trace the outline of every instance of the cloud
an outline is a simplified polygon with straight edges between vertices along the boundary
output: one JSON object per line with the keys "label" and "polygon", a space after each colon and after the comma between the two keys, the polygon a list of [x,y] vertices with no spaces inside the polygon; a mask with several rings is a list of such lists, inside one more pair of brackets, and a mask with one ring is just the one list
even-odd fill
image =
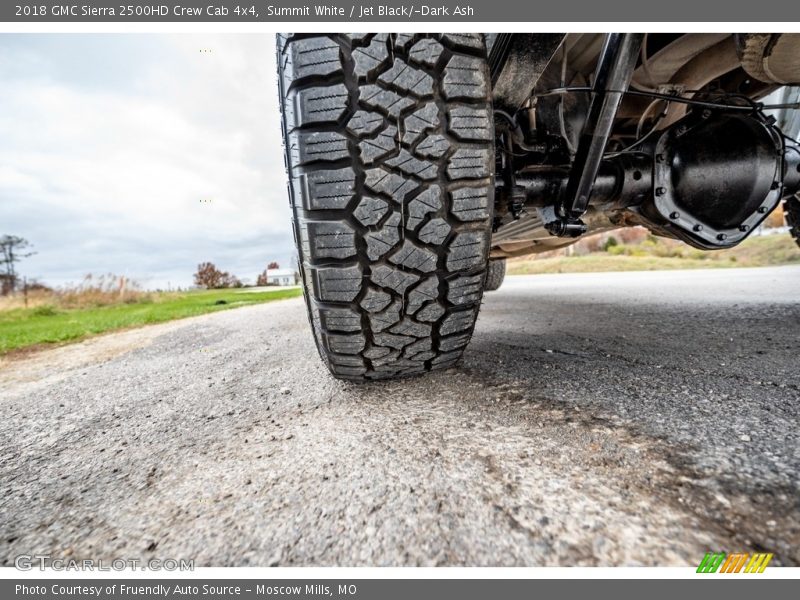
{"label": "cloud", "polygon": [[272,35],[26,35],[0,36],[0,85],[4,91],[0,106],[0,232],[28,237],[39,253],[22,264],[22,273],[55,284],[78,280],[87,272],[126,274],[149,286],[189,285],[196,264],[209,259],[224,269],[252,279],[272,259],[288,267],[294,259],[281,144]]}

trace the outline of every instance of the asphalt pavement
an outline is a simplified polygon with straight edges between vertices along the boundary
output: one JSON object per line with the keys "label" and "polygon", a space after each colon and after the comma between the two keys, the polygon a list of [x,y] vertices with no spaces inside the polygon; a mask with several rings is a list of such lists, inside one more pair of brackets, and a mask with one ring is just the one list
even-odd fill
{"label": "asphalt pavement", "polygon": [[800,565],[800,267],[509,277],[499,291],[486,295],[475,335],[462,361],[453,369],[406,380],[357,385],[331,379],[316,353],[301,299],[283,300],[110,335],[0,362],[0,564],[10,566],[20,553],[75,558],[194,558],[196,566],[401,565],[696,565],[706,551],[774,551],[774,564]]}

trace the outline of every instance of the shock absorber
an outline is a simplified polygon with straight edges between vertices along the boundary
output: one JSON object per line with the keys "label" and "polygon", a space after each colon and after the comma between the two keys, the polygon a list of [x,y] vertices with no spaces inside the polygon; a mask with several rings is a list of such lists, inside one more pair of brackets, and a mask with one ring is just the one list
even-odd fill
{"label": "shock absorber", "polygon": [[587,210],[595,182],[621,99],[629,85],[643,40],[643,34],[623,33],[610,33],[606,37],[596,68],[587,120],[584,124],[572,165],[565,193],[555,212],[545,226],[551,234],[563,237],[577,237],[586,232],[586,226],[580,218]]}

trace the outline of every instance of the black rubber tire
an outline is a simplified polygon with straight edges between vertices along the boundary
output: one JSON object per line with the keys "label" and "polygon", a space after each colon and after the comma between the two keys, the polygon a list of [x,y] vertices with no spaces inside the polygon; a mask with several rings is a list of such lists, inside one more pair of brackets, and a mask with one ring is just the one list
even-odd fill
{"label": "black rubber tire", "polygon": [[785,199],[783,207],[784,209],[784,216],[787,224],[790,228],[790,234],[795,240],[799,247],[800,245],[800,196],[796,195]]}
{"label": "black rubber tire", "polygon": [[484,290],[487,291],[495,291],[500,288],[504,280],[506,272],[506,261],[505,257],[500,259],[493,259],[489,261]]}
{"label": "black rubber tire", "polygon": [[335,377],[354,380],[385,378],[419,373],[452,365],[461,355],[472,334],[481,301],[489,251],[493,206],[494,137],[490,82],[482,34],[397,34],[317,35],[278,35],[278,62],[289,187],[295,235],[309,316],[319,353]]}

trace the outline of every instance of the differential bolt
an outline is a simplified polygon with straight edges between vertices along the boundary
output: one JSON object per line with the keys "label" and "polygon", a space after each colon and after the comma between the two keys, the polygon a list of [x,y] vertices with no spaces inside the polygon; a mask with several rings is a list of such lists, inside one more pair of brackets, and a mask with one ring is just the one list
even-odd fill
{"label": "differential bolt", "polygon": [[669,215],[671,219],[676,220],[680,218],[680,213],[676,212],[673,212]]}
{"label": "differential bolt", "polygon": [[657,189],[656,187],[655,194],[658,196],[664,195],[666,191],[667,190],[663,187],[658,187]]}
{"label": "differential bolt", "polygon": [[702,231],[703,227],[703,226],[699,224],[695,224],[697,225],[694,225],[693,230],[696,232],[698,232]]}

